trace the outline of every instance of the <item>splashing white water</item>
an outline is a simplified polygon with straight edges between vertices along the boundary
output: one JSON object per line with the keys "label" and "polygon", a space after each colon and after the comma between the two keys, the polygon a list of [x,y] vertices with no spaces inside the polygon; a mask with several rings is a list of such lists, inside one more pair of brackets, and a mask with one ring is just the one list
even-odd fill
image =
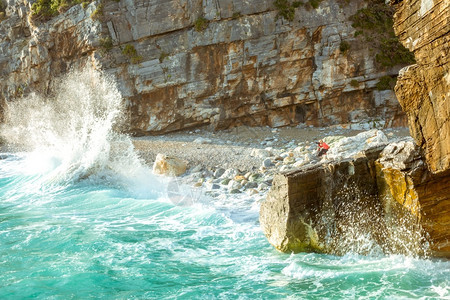
{"label": "splashing white water", "polygon": [[63,78],[56,81],[54,96],[46,97],[34,94],[22,99],[9,103],[5,110],[5,123],[2,127],[2,135],[7,142],[24,148],[29,151],[24,162],[24,171],[30,174],[45,174],[46,181],[59,182],[75,181],[83,179],[110,181],[112,176],[115,181],[119,176],[122,181],[139,182],[139,178],[151,176],[149,171],[141,163],[134,151],[133,145],[127,136],[115,132],[113,128],[120,125],[123,120],[122,107],[122,98],[113,80],[97,71],[88,69],[81,71],[73,71]]}

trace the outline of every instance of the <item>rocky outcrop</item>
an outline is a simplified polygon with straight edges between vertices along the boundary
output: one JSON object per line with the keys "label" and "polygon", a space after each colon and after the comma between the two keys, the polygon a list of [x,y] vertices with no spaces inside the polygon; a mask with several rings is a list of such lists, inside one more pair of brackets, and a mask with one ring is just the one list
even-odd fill
{"label": "rocky outcrop", "polygon": [[450,170],[450,1],[442,0],[401,1],[391,1],[396,11],[394,28],[402,43],[414,53],[417,63],[402,70],[396,88],[396,94],[403,109],[407,114],[412,136],[425,151],[425,156],[432,173],[441,173]]}
{"label": "rocky outcrop", "polygon": [[239,125],[268,125],[274,127],[303,123],[310,125],[324,125],[365,122],[371,120],[385,126],[405,125],[404,116],[391,90],[377,90],[376,85],[383,75],[396,75],[400,67],[378,69],[371,49],[357,38],[349,18],[366,5],[365,1],[345,1],[333,0],[321,1],[317,10],[306,4],[295,9],[295,17],[290,21],[278,16],[272,0],[251,1],[243,0],[174,0],[142,1],[138,0],[93,2],[86,6],[76,5],[60,15],[46,22],[33,21],[29,16],[31,2],[23,0],[7,0],[6,19],[0,22],[0,76],[1,98],[3,102],[33,91],[47,92],[52,89],[52,78],[70,69],[85,66],[103,70],[115,77],[129,112],[129,131],[139,134],[161,133],[206,124],[221,128]]}
{"label": "rocky outcrop", "polygon": [[389,145],[384,149],[376,163],[377,182],[379,194],[389,228],[394,224],[401,224],[400,230],[396,232],[398,237],[403,241],[411,242],[415,237],[410,235],[410,231],[419,232],[410,227],[416,219],[426,235],[429,242],[429,250],[431,255],[438,256],[450,257],[450,172],[436,175],[430,172],[422,155],[419,147],[411,142],[403,142]]}
{"label": "rocky outcrop", "polygon": [[386,147],[373,148],[359,154],[358,158],[329,162],[299,169],[288,173],[282,173],[275,176],[272,187],[265,202],[261,204],[260,219],[261,226],[270,243],[283,252],[293,252],[310,251],[340,254],[351,252],[366,254],[377,252],[417,255],[450,256],[449,208],[444,204],[450,194],[450,179],[448,175],[437,178],[429,172],[418,147],[412,141],[391,144]]}
{"label": "rocky outcrop", "polygon": [[262,203],[260,213],[260,221],[262,228],[270,243],[283,252],[298,252],[309,251],[342,254],[348,252],[350,247],[359,248],[354,242],[358,239],[356,235],[375,235],[367,239],[379,240],[377,233],[382,231],[378,228],[381,223],[372,221],[379,218],[381,209],[380,203],[376,201],[377,190],[374,184],[375,176],[373,168],[373,160],[364,157],[354,160],[347,160],[337,163],[321,164],[288,173],[276,175],[266,201]]}
{"label": "rocky outcrop", "polygon": [[[442,0],[423,0],[419,1],[391,0],[396,10],[394,28],[402,43],[414,53],[417,63],[402,70],[396,86],[396,93],[403,109],[408,115],[410,130],[418,145],[408,142],[395,143],[387,146],[373,163],[369,158],[352,161],[356,175],[352,176],[345,169],[350,162],[336,162],[311,169],[278,175],[267,200],[261,207],[261,224],[270,242],[278,249],[285,252],[311,250],[333,253],[342,253],[342,248],[336,247],[335,240],[346,240],[345,231],[339,231],[341,222],[338,216],[339,207],[334,203],[345,203],[351,206],[357,194],[371,198],[362,208],[375,208],[376,216],[366,224],[368,228],[376,226],[370,235],[363,235],[357,228],[358,236],[367,236],[379,243],[385,252],[395,253],[428,254],[435,256],[450,257],[450,85],[450,2]],[[364,210],[349,209],[350,214],[355,216],[353,223],[347,230],[354,231],[361,219],[366,219]],[[348,186],[357,186],[355,190],[348,192]],[[355,237],[353,243],[357,244],[359,238]],[[362,187],[358,180],[367,186]]]}

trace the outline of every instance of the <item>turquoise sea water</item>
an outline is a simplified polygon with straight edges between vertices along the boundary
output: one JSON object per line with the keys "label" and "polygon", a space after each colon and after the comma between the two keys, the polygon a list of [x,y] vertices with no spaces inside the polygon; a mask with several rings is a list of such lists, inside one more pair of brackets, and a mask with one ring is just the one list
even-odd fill
{"label": "turquoise sea water", "polygon": [[[0,153],[0,299],[450,299],[450,262],[395,255],[360,256],[350,253],[341,257],[316,254],[281,254],[269,245],[258,224],[259,202],[254,198],[242,196],[226,196],[213,199],[200,195],[187,195],[194,200],[185,202],[174,199],[173,181],[152,175],[151,171],[138,159],[128,138],[111,130],[120,121],[122,101],[113,81],[95,72],[74,73],[58,83],[60,92],[50,101],[34,95],[9,105],[5,111],[6,121],[0,132],[5,141],[28,149],[26,153]],[[178,187],[176,192],[189,193],[189,189]]]}
{"label": "turquoise sea water", "polygon": [[118,189],[113,182],[97,183],[87,179],[72,183],[42,184],[43,175],[24,173],[24,155],[13,155],[0,161],[0,299],[88,299],[92,298],[111,299],[284,299],[442,299],[450,297],[450,262],[398,256],[365,257],[351,254],[342,257],[314,254],[291,255],[278,253],[268,243],[258,225],[258,207],[249,199],[232,198],[216,203],[207,199],[188,207],[175,206],[164,193],[164,182],[159,182],[149,174],[148,183],[155,189],[136,193],[120,184]]}

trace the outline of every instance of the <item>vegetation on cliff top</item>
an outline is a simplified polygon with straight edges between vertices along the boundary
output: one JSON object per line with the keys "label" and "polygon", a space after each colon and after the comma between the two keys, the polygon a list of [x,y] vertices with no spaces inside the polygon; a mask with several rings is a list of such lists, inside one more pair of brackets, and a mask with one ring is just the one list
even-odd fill
{"label": "vegetation on cliff top", "polygon": [[352,26],[357,29],[355,36],[364,40],[375,53],[375,60],[379,68],[392,67],[398,65],[409,65],[415,63],[413,54],[400,43],[393,30],[393,16],[394,12],[393,8],[386,4],[384,0],[369,0],[367,7],[357,11],[355,15],[351,16]]}
{"label": "vegetation on cliff top", "polygon": [[138,53],[134,46],[130,44],[127,44],[122,50],[122,54],[123,54],[129,58],[131,63],[133,64],[137,64],[141,62],[143,58]]}
{"label": "vegetation on cliff top", "polygon": [[37,0],[31,7],[32,12],[32,16],[37,19],[47,20],[57,15],[66,11],[71,7],[75,5],[80,4],[84,2],[92,2],[92,0]]}
{"label": "vegetation on cliff top", "polygon": [[200,32],[206,29],[208,25],[209,21],[205,18],[202,16],[200,16],[194,23],[194,27],[197,32]]}
{"label": "vegetation on cliff top", "polygon": [[289,21],[293,21],[295,17],[295,9],[303,5],[308,5],[313,8],[315,9],[319,7],[320,3],[323,0],[307,0],[305,3],[301,1],[279,0],[275,0],[273,3],[274,7],[278,10],[277,18],[281,17]]}
{"label": "vegetation on cliff top", "polygon": [[381,77],[376,85],[377,90],[394,90],[397,80],[397,76],[386,76],[388,75]]}
{"label": "vegetation on cliff top", "polygon": [[0,21],[2,21],[3,20],[5,16],[6,4],[4,4],[2,0],[0,0]]}
{"label": "vegetation on cliff top", "polygon": [[[89,4],[95,0],[38,0],[32,5],[31,9],[32,15],[34,19],[46,21],[57,15],[66,11],[71,7],[80,3],[84,9]],[[94,19],[99,19],[103,13],[103,4],[104,0],[102,0],[94,12],[91,17]],[[121,0],[113,0],[112,1],[118,2]]]}

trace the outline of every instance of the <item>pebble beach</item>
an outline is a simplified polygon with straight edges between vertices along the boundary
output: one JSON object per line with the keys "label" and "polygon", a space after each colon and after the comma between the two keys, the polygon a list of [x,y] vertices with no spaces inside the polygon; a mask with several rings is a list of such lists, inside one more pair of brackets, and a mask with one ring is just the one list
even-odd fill
{"label": "pebble beach", "polygon": [[[133,143],[139,155],[147,165],[152,166],[158,154],[162,154],[183,160],[188,163],[186,172],[180,176],[176,177],[177,187],[181,185],[192,190],[197,190],[215,198],[229,194],[242,194],[246,196],[263,199],[271,185],[274,174],[289,171],[311,164],[349,157],[368,146],[365,144],[378,135],[383,140],[378,142],[386,143],[401,139],[409,138],[409,132],[407,128],[373,129],[368,130],[347,128],[340,126],[322,128],[312,127],[287,127],[274,129],[266,127],[239,127],[221,131],[215,131],[208,128],[202,128],[168,134],[160,136],[133,137]],[[323,138],[331,147],[330,152],[323,158],[317,157],[317,142]]]}

